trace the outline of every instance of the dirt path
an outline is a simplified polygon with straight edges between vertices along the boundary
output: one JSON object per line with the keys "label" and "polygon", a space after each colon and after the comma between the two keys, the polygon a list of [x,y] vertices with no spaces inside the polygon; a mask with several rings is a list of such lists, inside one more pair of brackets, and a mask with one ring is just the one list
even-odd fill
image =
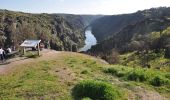
{"label": "dirt path", "polygon": [[[21,57],[17,57],[12,59],[7,60],[4,64],[0,64],[0,75],[6,74],[7,73],[12,70],[15,66],[27,63],[36,62],[34,61],[48,60],[53,59],[57,57],[56,55],[57,55],[56,53],[60,54],[65,53],[73,54],[73,55],[78,53],[70,52],[59,51],[51,50],[43,49],[45,50],[41,51],[42,56],[38,58],[34,59],[34,58]],[[102,60],[100,60],[102,63],[107,64],[108,64],[108,63]],[[97,59],[97,58],[90,56],[92,59]],[[83,54],[81,55],[86,55],[84,54]],[[86,56],[88,56],[87,54]]]}
{"label": "dirt path", "polygon": [[40,53],[42,53],[42,56],[38,58],[34,59],[33,58],[19,57],[7,60],[5,63],[0,65],[0,75],[6,74],[7,73],[12,70],[15,66],[20,65],[25,63],[29,63],[37,61],[46,60],[52,59],[56,57],[56,53],[60,53],[58,51],[50,50],[44,50]]}

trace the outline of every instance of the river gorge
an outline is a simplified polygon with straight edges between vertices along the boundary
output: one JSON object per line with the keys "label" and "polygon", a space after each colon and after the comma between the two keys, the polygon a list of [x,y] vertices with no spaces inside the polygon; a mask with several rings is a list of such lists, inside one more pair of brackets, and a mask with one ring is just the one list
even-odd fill
{"label": "river gorge", "polygon": [[96,39],[92,33],[90,29],[87,29],[85,32],[85,38],[86,36],[85,43],[84,47],[80,48],[79,52],[80,50],[80,52],[83,51],[87,51],[88,50],[93,46],[97,44],[97,40]]}

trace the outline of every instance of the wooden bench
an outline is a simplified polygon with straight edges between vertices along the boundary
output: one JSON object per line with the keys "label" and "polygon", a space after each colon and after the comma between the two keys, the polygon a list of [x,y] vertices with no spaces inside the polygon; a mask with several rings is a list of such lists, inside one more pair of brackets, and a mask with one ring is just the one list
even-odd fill
{"label": "wooden bench", "polygon": [[19,51],[13,51],[11,52],[6,54],[6,57],[9,58],[13,57],[17,55],[18,55]]}

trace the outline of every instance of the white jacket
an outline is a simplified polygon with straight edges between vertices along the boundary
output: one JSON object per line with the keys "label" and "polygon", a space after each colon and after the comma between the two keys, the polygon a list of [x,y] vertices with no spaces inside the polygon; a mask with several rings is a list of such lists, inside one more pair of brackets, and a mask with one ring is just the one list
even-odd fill
{"label": "white jacket", "polygon": [[3,54],[4,50],[2,49],[0,49],[0,54]]}

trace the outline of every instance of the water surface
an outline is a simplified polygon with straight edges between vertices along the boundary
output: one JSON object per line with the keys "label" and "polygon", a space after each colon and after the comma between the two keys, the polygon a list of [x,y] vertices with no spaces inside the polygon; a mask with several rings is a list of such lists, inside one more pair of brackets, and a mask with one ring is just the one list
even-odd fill
{"label": "water surface", "polygon": [[93,46],[97,44],[97,40],[96,39],[92,33],[91,30],[90,31],[89,29],[85,31],[85,35],[86,39],[85,38],[85,43],[84,47],[83,47],[78,51],[87,51],[88,50]]}

